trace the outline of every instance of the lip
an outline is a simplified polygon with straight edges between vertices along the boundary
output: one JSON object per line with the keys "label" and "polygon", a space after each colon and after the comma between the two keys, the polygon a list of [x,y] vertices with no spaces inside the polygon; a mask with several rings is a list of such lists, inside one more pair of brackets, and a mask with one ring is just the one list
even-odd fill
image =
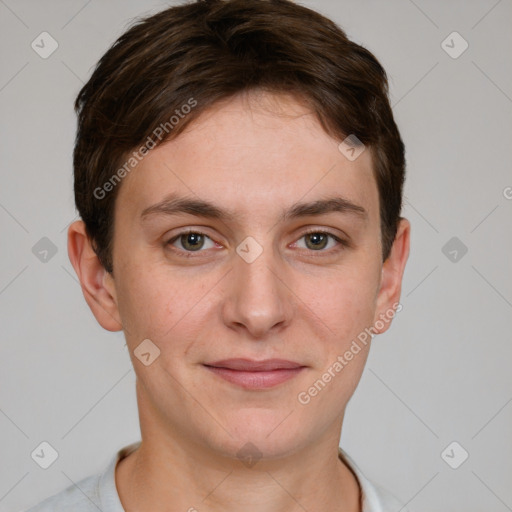
{"label": "lip", "polygon": [[269,371],[281,369],[294,369],[304,366],[299,363],[293,361],[282,359],[268,359],[259,361],[243,358],[233,358],[229,359],[221,360],[209,363],[205,363],[206,366],[225,368],[233,370],[252,372],[265,371]]}
{"label": "lip", "polygon": [[225,380],[246,389],[261,389],[270,388],[289,380],[299,374],[306,367],[296,362],[282,359],[270,359],[259,361],[239,358],[216,361],[211,363],[205,363],[203,366]]}

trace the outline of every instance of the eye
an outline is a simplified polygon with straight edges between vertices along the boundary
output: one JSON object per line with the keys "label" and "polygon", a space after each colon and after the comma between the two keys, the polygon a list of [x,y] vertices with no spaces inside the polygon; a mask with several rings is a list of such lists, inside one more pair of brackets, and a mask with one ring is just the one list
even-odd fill
{"label": "eye", "polygon": [[[205,234],[200,232],[190,230],[190,231],[183,232],[177,235],[168,241],[165,245],[173,245],[175,248],[177,243],[181,245],[181,247],[176,247],[186,252],[200,252],[201,249],[206,248],[206,249],[215,247],[215,243]],[[207,240],[211,243],[210,247],[204,247]]]}
{"label": "eye", "polygon": [[[348,242],[329,232],[316,229],[303,234],[293,245],[300,248],[315,252],[321,252],[328,253],[336,251],[336,245],[339,249],[350,246]],[[189,254],[203,252],[202,249],[207,249],[219,247],[208,235],[199,231],[189,230],[180,233],[167,241],[165,245],[171,245],[177,249],[177,252],[184,252]],[[305,239],[305,245],[300,245],[299,241]],[[335,249],[333,251],[328,249]]]}
{"label": "eye", "polygon": [[[319,230],[313,230],[315,231],[310,231],[302,235],[302,236],[299,240],[305,239],[305,247],[301,247],[317,252],[330,252],[325,248],[331,249],[334,247],[341,245],[342,246],[348,246],[348,243],[331,233]],[[333,242],[329,247],[329,241]],[[294,245],[298,245],[297,241]]]}

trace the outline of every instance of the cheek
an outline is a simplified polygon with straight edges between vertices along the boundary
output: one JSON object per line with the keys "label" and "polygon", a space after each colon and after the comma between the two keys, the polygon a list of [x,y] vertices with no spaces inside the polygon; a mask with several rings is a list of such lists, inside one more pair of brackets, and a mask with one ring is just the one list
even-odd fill
{"label": "cheek", "polygon": [[[171,346],[174,353],[187,344],[187,339],[194,339],[196,331],[201,324],[200,320],[206,315],[206,310],[209,306],[210,298],[206,296],[209,282],[199,276],[188,278],[155,265],[151,267],[139,265],[126,270],[118,287],[119,293],[118,305],[123,325],[126,326],[127,336],[134,342],[147,338],[155,341],[159,347],[169,349]],[[150,272],[144,268],[151,268]]]}
{"label": "cheek", "polygon": [[121,318],[127,334],[131,338],[157,338],[165,330],[166,324],[170,322],[172,313],[170,309],[174,290],[170,289],[166,282],[156,276],[145,273],[140,266],[138,271],[136,267],[129,270],[125,269],[122,279],[116,286],[118,290],[118,305]]}
{"label": "cheek", "polygon": [[322,280],[322,286],[315,289],[312,298],[310,294],[309,306],[315,315],[322,320],[333,336],[335,341],[333,341],[339,348],[356,336],[366,327],[370,326],[373,319],[375,308],[375,297],[377,286],[377,280],[368,281],[368,271],[364,277],[353,276],[334,276],[330,279]]}
{"label": "cheek", "polygon": [[375,287],[367,279],[347,278],[331,281],[315,293],[315,299],[310,302],[311,316],[320,318],[322,324],[328,328],[326,337],[320,336],[315,349],[316,365],[314,371],[301,389],[297,397],[300,404],[311,403],[322,411],[327,423],[334,420],[349,400],[358,385],[366,363],[372,338],[364,330],[371,325],[375,306]]}

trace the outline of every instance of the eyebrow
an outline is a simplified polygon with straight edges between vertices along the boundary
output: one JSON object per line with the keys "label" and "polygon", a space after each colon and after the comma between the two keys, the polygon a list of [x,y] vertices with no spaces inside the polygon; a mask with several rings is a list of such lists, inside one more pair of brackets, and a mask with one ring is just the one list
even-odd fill
{"label": "eyebrow", "polygon": [[[236,212],[222,207],[217,206],[210,202],[198,199],[177,196],[172,194],[160,202],[146,208],[141,212],[141,220],[144,220],[155,215],[175,215],[183,213],[208,218],[222,220],[227,220],[236,216]],[[329,197],[331,198],[320,199],[310,202],[300,202],[293,205],[287,210],[283,211],[280,216],[279,222],[290,220],[306,216],[317,216],[335,212],[352,215],[355,217],[366,221],[368,218],[368,213],[365,208],[342,197]]]}

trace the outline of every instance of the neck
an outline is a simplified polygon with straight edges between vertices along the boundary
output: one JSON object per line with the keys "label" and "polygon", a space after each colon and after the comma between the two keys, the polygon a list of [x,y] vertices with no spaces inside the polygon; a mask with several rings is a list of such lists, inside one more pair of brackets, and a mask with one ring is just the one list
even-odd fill
{"label": "neck", "polygon": [[237,457],[230,448],[220,446],[227,441],[207,439],[202,436],[194,435],[186,423],[170,425],[149,400],[141,396],[144,390],[137,386],[142,441],[139,448],[120,461],[115,470],[116,487],[125,512],[203,512],[237,512],[247,508],[254,512],[313,512],[323,510],[351,512],[361,512],[359,484],[351,469],[337,456],[343,418],[339,418],[313,443],[288,443],[292,448],[282,454],[280,446],[269,442],[279,443],[279,437],[264,437],[261,442],[266,444],[266,453],[274,455],[257,457],[251,461]]}
{"label": "neck", "polygon": [[179,510],[191,512],[206,510],[210,512],[236,512],[248,508],[253,512],[298,512],[322,510],[361,512],[359,485],[354,474],[338,457],[336,444],[327,452],[326,447],[318,446],[300,451],[278,460],[258,460],[253,466],[245,465],[240,461],[221,456],[213,457],[201,447],[192,448],[185,444],[171,445],[143,440],[138,449],[119,462],[116,469],[116,484],[121,501],[126,512],[169,512]]}

